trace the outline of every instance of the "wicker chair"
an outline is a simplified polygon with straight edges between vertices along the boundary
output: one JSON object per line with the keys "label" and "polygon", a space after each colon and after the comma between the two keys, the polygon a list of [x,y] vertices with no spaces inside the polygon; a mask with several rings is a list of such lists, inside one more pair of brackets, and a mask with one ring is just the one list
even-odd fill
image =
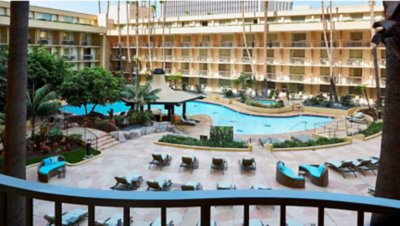
{"label": "wicker chair", "polygon": [[38,167],[37,171],[38,173],[38,180],[41,182],[47,183],[51,177],[57,176],[61,173],[65,174],[66,168],[66,164],[65,159],[63,156],[59,155],[59,156],[50,157],[43,159]]}
{"label": "wicker chair", "polygon": [[329,182],[329,178],[328,169],[324,164],[318,165],[311,165],[301,164],[299,167],[299,172],[301,172],[305,175],[309,177],[310,181],[314,184],[318,186],[324,187],[328,186]]}
{"label": "wicker chair", "polygon": [[279,183],[288,187],[297,188],[305,188],[305,181],[303,177],[300,177],[294,174],[292,170],[290,168],[286,167],[284,163],[280,161],[277,162],[276,171],[276,179]]}

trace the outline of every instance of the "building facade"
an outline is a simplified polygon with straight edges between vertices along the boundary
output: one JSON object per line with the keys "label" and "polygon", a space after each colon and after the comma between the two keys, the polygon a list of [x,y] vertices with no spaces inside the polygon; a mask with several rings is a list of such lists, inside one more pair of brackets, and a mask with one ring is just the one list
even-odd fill
{"label": "building facade", "polygon": [[[166,1],[166,16],[169,17],[187,16],[189,15],[194,16],[198,16],[228,14],[233,14],[241,12],[241,3],[242,1],[238,0],[230,1],[232,0],[224,0],[220,1]],[[251,0],[249,1],[243,1],[243,5],[244,11],[248,13],[251,12],[264,12],[264,0]],[[268,1],[268,11],[280,11],[291,10],[293,7],[293,1]]]}
{"label": "building facade", "polygon": [[[263,13],[245,13],[245,26],[247,44],[250,55],[248,57],[244,42],[242,19],[240,14],[175,17],[167,17],[165,27],[165,57],[162,54],[162,21],[158,20],[152,22],[149,29],[146,20],[139,23],[140,39],[140,50],[139,55],[143,58],[142,71],[150,70],[150,66],[155,67],[162,67],[165,58],[165,70],[170,74],[180,73],[184,76],[182,82],[190,87],[196,84],[204,84],[207,91],[220,91],[224,88],[231,88],[235,91],[236,87],[232,81],[244,72],[253,74],[257,78],[259,92],[262,88],[264,79],[268,80],[269,89],[284,90],[288,89],[292,92],[300,94],[304,97],[329,92],[329,81],[330,75],[327,48],[323,38],[323,27],[320,8],[314,10],[271,12],[268,16],[269,29],[268,38],[264,37],[264,22]],[[375,97],[375,84],[372,51],[370,44],[371,36],[370,10],[368,5],[336,7],[333,14],[334,27],[333,38],[334,59],[333,65],[337,88],[339,95],[351,94],[362,97],[357,86],[365,85],[371,99]],[[108,39],[111,46],[111,58],[110,69],[115,71],[118,60],[117,47],[117,29],[109,29],[108,34]],[[385,46],[378,46],[378,61],[381,87],[385,88]],[[383,6],[375,6],[375,20],[382,20]],[[129,38],[131,54],[135,55],[135,37],[133,33]],[[126,25],[121,24],[120,28],[123,35],[123,43],[126,43]],[[135,29],[134,20],[132,20],[131,29]],[[126,56],[126,44],[122,53]],[[149,40],[148,34],[150,29],[152,34]]]}
{"label": "building facade", "polygon": [[[74,69],[81,69],[85,67],[101,66],[105,66],[105,59],[103,56],[105,51],[106,35],[106,28],[98,26],[97,16],[67,11],[34,6],[30,6],[29,19],[29,47],[40,46],[44,47],[50,52],[56,54],[72,64]],[[8,38],[10,19],[10,4],[7,2],[0,2],[0,45],[8,45],[9,41]]]}

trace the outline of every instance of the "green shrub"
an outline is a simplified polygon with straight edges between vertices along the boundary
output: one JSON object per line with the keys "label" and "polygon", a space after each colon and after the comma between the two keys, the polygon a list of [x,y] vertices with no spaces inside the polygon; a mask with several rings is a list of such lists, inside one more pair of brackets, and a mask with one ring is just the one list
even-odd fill
{"label": "green shrub", "polygon": [[70,140],[75,141],[79,143],[83,142],[82,141],[82,134],[70,134],[68,137]]}
{"label": "green shrub", "polygon": [[204,140],[200,140],[195,138],[187,137],[172,135],[165,135],[158,141],[160,142],[185,145],[194,146],[214,147],[229,148],[247,148],[248,146],[245,142],[229,141],[220,141]]}
{"label": "green shrub", "polygon": [[353,102],[354,96],[350,95],[343,95],[345,96],[341,96],[339,101],[341,105],[342,104],[344,106],[348,107],[353,105]]}
{"label": "green shrub", "polygon": [[268,98],[271,99],[273,98],[275,94],[275,90],[273,89],[271,89],[269,93]]}
{"label": "green shrub", "polygon": [[146,125],[150,124],[150,123],[154,118],[154,117],[151,111],[144,111],[140,112],[134,111],[128,116],[128,120],[130,124],[139,124]]}
{"label": "green shrub", "polygon": [[345,142],[343,138],[330,138],[320,137],[320,138],[313,140],[311,140],[304,142],[291,141],[287,140],[283,142],[279,143],[273,143],[273,147],[276,148],[284,148],[303,147],[307,147],[325,145],[339,143]]}
{"label": "green shrub", "polygon": [[383,127],[383,122],[372,122],[367,128],[361,131],[361,133],[365,135],[367,137],[373,135],[382,131]]}
{"label": "green shrub", "polygon": [[232,142],[233,140],[233,134],[234,134],[232,126],[211,126],[210,131],[210,140],[213,141],[225,141]]}
{"label": "green shrub", "polygon": [[60,129],[58,128],[53,127],[53,128],[50,129],[47,135],[50,138],[61,138],[63,134],[62,133]]}
{"label": "green shrub", "polygon": [[281,100],[268,105],[266,105],[251,99],[247,99],[244,103],[247,105],[256,107],[267,108],[279,108],[284,107],[284,104],[282,100],[281,102]]}

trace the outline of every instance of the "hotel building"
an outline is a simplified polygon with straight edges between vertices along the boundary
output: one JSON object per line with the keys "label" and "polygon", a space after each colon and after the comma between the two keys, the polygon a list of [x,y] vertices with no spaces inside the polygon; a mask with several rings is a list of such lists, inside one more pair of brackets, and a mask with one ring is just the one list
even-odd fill
{"label": "hotel building", "polygon": [[[74,69],[81,69],[85,67],[101,66],[105,66],[105,59],[103,56],[105,52],[106,35],[107,31],[105,27],[98,26],[97,16],[61,10],[34,6],[30,6],[29,19],[29,47],[42,46],[52,53],[56,54],[72,64]],[[8,45],[9,41],[8,38],[10,19],[10,6],[9,2],[4,2],[0,1],[0,45]]]}
{"label": "hotel building", "polygon": [[[183,77],[182,83],[190,85],[205,84],[207,91],[220,91],[224,87],[237,88],[232,82],[243,72],[252,73],[258,81],[258,88],[261,92],[264,79],[268,79],[268,88],[280,90],[288,89],[292,92],[303,93],[303,97],[329,92],[329,66],[327,50],[323,37],[323,27],[320,8],[306,10],[276,11],[268,13],[269,32],[267,40],[264,36],[264,13],[245,13],[245,28],[250,57],[246,53],[243,35],[242,17],[240,13],[215,15],[167,17],[165,25],[165,69],[168,74],[182,73]],[[370,98],[375,98],[375,84],[372,51],[370,44],[371,36],[371,28],[370,7],[365,5],[335,7],[333,14],[334,33],[333,37],[334,57],[334,73],[336,77],[337,90],[339,95],[353,94],[357,96],[362,96],[356,86],[365,85]],[[162,49],[162,19],[157,19],[151,22],[150,28],[152,33],[150,44],[148,40],[148,24],[146,19],[140,19],[139,24],[139,40],[140,50],[139,54],[147,62],[142,62],[142,71],[148,71],[150,59],[154,67],[161,67],[163,62]],[[119,60],[118,55],[118,29],[121,29],[122,37],[123,55],[126,56],[126,24],[114,24],[113,29],[109,29],[107,36],[111,47],[110,70],[116,71]],[[378,60],[381,88],[385,88],[385,46],[378,46]],[[131,18],[130,25],[131,33],[128,40],[132,55],[135,55],[135,19]],[[383,18],[383,6],[374,6],[375,21]],[[268,46],[265,53],[264,46],[265,42]]]}

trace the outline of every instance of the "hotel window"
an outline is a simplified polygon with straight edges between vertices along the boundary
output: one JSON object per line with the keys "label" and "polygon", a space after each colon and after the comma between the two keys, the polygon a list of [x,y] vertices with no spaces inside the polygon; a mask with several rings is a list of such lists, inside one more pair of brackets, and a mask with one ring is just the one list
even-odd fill
{"label": "hotel window", "polygon": [[211,39],[209,35],[203,35],[202,37],[202,41],[209,42]]}
{"label": "hotel window", "polygon": [[294,16],[290,17],[292,22],[304,22],[305,20],[305,16]]}
{"label": "hotel window", "polygon": [[231,70],[230,65],[224,64],[220,64],[219,67],[219,71],[230,71]]}
{"label": "hotel window", "polygon": [[349,89],[349,94],[356,95],[361,95],[362,94],[360,89],[358,87],[350,86]]}
{"label": "hotel window", "polygon": [[219,86],[225,87],[223,86],[230,87],[231,87],[231,80],[225,79],[218,79]]}
{"label": "hotel window", "polygon": [[4,7],[0,7],[0,16],[5,16],[7,12],[7,9]]}
{"label": "hotel window", "polygon": [[71,23],[73,23],[74,19],[73,21],[73,17],[69,16],[65,16],[63,17],[64,21],[64,22]]}
{"label": "hotel window", "polygon": [[51,21],[52,19],[52,15],[47,13],[40,13],[39,16],[38,20],[39,19],[40,20]]}
{"label": "hotel window", "polygon": [[363,33],[361,32],[354,32],[350,33],[350,39],[353,41],[361,41],[363,38]]}
{"label": "hotel window", "polygon": [[363,18],[363,13],[353,13],[351,14],[350,15],[351,19],[356,20],[362,20]]}
{"label": "hotel window", "polygon": [[40,39],[48,39],[49,34],[48,31],[42,30],[41,30],[39,34]]}
{"label": "hotel window", "polygon": [[183,42],[191,42],[191,36],[183,36]]}
{"label": "hotel window", "polygon": [[352,59],[362,59],[363,57],[362,50],[350,50],[349,54],[349,58]]}
{"label": "hotel window", "polygon": [[305,41],[306,39],[306,33],[294,33],[296,34],[292,34],[292,40],[295,41]]}
{"label": "hotel window", "polygon": [[250,73],[251,75],[252,71],[251,65],[244,65],[244,72],[246,73]]}
{"label": "hotel window", "polygon": [[349,68],[349,76],[352,77],[362,77],[362,68]]}
{"label": "hotel window", "polygon": [[232,21],[230,20],[221,20],[220,19],[219,24],[223,25],[227,25],[232,23]]}
{"label": "hotel window", "polygon": [[272,57],[270,58],[274,57],[274,50],[268,49],[267,52],[267,57],[269,58]]}
{"label": "hotel window", "polygon": [[189,53],[189,49],[182,49],[181,52],[182,56],[189,56],[190,52]]}
{"label": "hotel window", "polygon": [[290,50],[290,57],[303,58],[305,57],[305,50]]}
{"label": "hotel window", "polygon": [[34,17],[34,12],[33,11],[29,11],[29,19],[33,19]]}
{"label": "hotel window", "polygon": [[199,81],[200,85],[201,84],[207,85],[208,83],[207,84],[207,79],[205,78],[200,78]]}
{"label": "hotel window", "polygon": [[200,49],[199,55],[202,56],[203,56],[207,57],[208,55],[208,50],[206,49]]}
{"label": "hotel window", "polygon": [[328,55],[327,50],[323,49],[321,49],[320,52],[320,58],[323,59],[328,59]]}
{"label": "hotel window", "polygon": [[329,67],[321,67],[320,70],[320,75],[323,76],[329,76],[330,74],[330,72]]}
{"label": "hotel window", "polygon": [[201,21],[201,26],[205,27],[208,26],[208,22],[206,21]]}
{"label": "hotel window", "polygon": [[299,74],[304,75],[305,71],[305,68],[303,67],[290,67],[290,74]]}
{"label": "hotel window", "polygon": [[320,85],[319,89],[320,87],[320,92],[323,93],[329,93],[330,91],[330,85]]}
{"label": "hotel window", "polygon": [[274,65],[267,65],[267,73],[275,73],[276,71],[276,69]]}
{"label": "hotel window", "polygon": [[73,40],[73,33],[71,32],[63,32],[63,40]]}

